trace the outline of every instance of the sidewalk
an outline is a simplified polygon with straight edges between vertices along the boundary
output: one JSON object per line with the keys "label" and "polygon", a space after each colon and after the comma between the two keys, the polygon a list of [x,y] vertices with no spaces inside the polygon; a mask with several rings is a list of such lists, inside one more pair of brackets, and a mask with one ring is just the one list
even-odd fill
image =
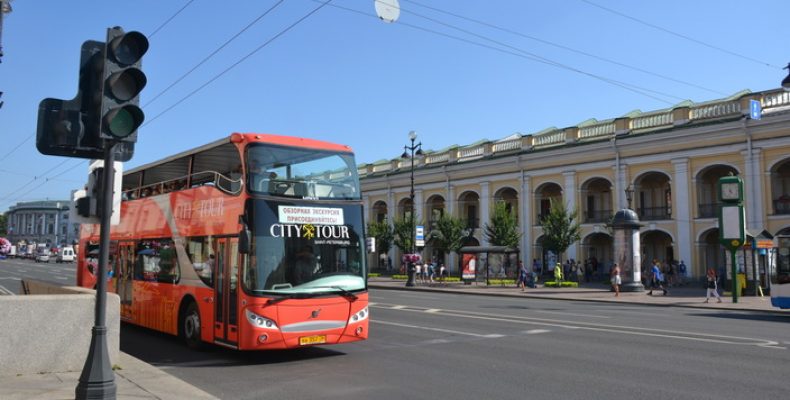
{"label": "sidewalk", "polygon": [[[193,386],[125,353],[121,352],[119,363],[120,369],[115,370],[116,398],[120,400],[167,399],[179,399],[190,400],[215,399],[217,398]],[[14,376],[0,376],[0,399],[9,400],[63,400],[75,398],[75,389],[78,384],[81,371],[60,373],[50,373]]]}
{"label": "sidewalk", "polygon": [[646,295],[647,291],[643,292],[621,292],[619,297],[615,297],[609,286],[598,283],[584,283],[578,288],[545,288],[540,285],[536,288],[528,288],[524,291],[512,285],[505,286],[497,285],[487,286],[483,283],[467,285],[458,282],[438,283],[419,283],[413,287],[405,287],[405,280],[394,280],[388,277],[378,277],[367,280],[369,287],[382,289],[462,293],[472,295],[489,295],[498,296],[604,302],[627,303],[663,306],[686,307],[708,309],[721,309],[741,311],[772,312],[790,315],[790,312],[774,308],[771,304],[770,297],[740,296],[737,303],[732,303],[732,297],[722,296],[723,303],[717,303],[715,299],[705,304],[705,289],[699,285],[686,286],[669,288],[668,293],[665,297],[660,290],[654,291],[652,296]]}

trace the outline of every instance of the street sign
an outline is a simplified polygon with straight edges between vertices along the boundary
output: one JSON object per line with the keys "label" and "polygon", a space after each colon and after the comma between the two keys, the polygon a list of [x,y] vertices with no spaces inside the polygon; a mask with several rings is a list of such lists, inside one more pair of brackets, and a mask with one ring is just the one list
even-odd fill
{"label": "street sign", "polygon": [[750,118],[756,120],[760,120],[761,118],[761,105],[760,101],[756,100],[750,100]]}

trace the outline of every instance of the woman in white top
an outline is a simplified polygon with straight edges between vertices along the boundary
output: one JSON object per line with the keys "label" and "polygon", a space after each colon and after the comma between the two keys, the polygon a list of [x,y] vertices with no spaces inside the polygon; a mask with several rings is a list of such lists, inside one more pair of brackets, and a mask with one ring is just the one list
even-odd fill
{"label": "woman in white top", "polygon": [[617,263],[614,263],[610,273],[612,287],[615,292],[615,297],[619,297],[619,291],[621,283],[620,268]]}

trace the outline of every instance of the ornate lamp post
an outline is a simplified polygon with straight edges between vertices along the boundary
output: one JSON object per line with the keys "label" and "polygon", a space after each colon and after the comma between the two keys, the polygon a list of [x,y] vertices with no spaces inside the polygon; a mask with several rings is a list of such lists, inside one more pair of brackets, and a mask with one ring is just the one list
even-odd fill
{"label": "ornate lamp post", "polygon": [[[404,152],[401,157],[411,159],[410,178],[410,199],[412,208],[410,214],[411,238],[411,247],[410,251],[412,255],[416,254],[415,237],[415,213],[416,207],[414,203],[415,194],[414,187],[414,159],[415,155],[419,156],[423,154],[420,143],[415,144],[415,141],[418,135],[413,131],[409,132],[410,145],[404,146]],[[414,260],[410,259],[407,262],[407,272],[408,278],[406,284],[407,288],[415,285],[415,271]]]}
{"label": "ornate lamp post", "polygon": [[788,70],[788,76],[783,79],[781,83],[782,86],[785,91],[790,91],[790,62],[787,67],[783,68]]}

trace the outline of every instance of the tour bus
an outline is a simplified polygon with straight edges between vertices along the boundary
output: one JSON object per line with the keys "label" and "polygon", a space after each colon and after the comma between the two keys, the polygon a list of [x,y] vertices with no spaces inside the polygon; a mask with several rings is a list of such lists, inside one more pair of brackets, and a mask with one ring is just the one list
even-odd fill
{"label": "tour bus", "polygon": [[778,246],[778,255],[776,265],[776,283],[771,285],[771,301],[773,306],[785,309],[790,309],[790,236],[777,236]]}
{"label": "tour bus", "polygon": [[[111,227],[108,289],[120,295],[121,320],[182,337],[190,348],[210,343],[241,350],[282,349],[365,340],[368,335],[368,299],[363,214],[358,175],[352,150],[346,146],[315,140],[274,135],[235,133],[224,139],[129,170],[123,174],[120,224]],[[78,285],[95,288],[100,226],[83,223],[78,250]]]}

